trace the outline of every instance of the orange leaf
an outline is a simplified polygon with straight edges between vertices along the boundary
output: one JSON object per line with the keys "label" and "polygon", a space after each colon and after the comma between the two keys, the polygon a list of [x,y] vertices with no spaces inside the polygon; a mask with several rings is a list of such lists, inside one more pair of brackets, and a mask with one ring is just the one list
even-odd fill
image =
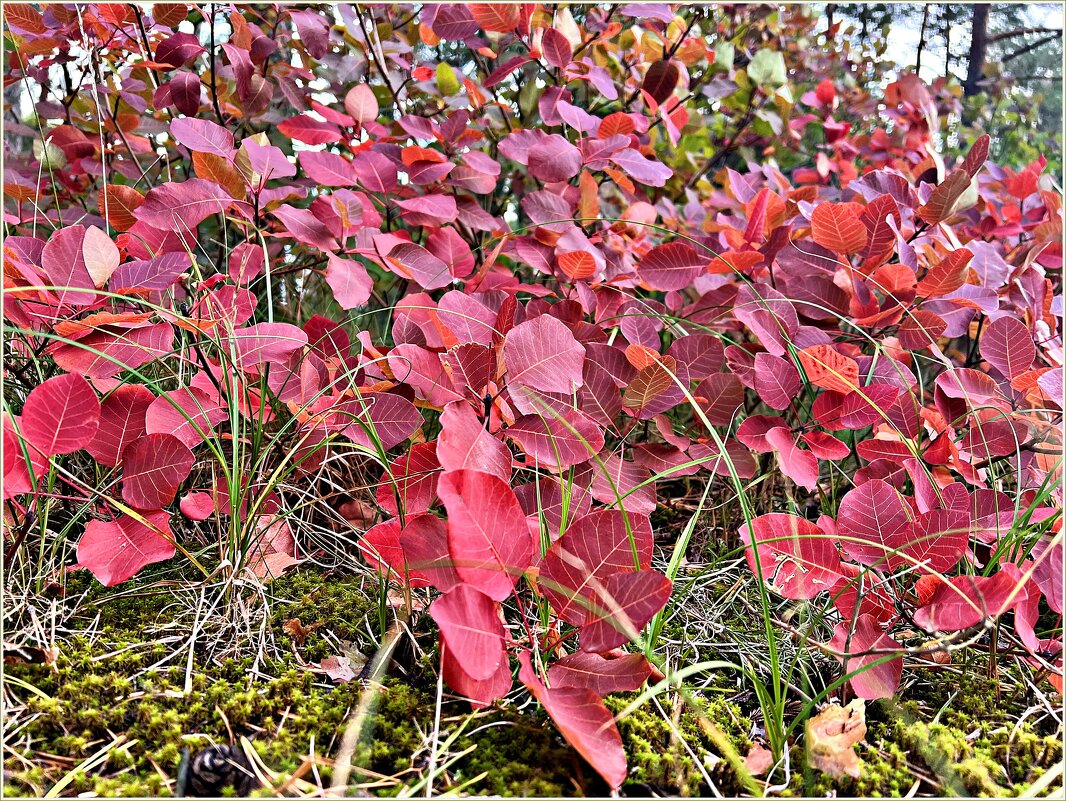
{"label": "orange leaf", "polygon": [[560,270],[573,281],[586,279],[594,274],[596,270],[596,264],[593,255],[586,251],[571,251],[560,254],[557,258]]}
{"label": "orange leaf", "polygon": [[192,153],[192,160],[197,177],[212,181],[222,187],[234,198],[239,200],[244,198],[246,193],[245,182],[237,170],[228,159],[217,154],[196,151]]}
{"label": "orange leaf", "polygon": [[126,231],[136,223],[137,219],[133,213],[144,201],[144,196],[133,187],[124,185],[107,184],[98,192],[98,202],[100,214],[107,214],[107,222],[115,229],[119,231]]}
{"label": "orange leaf", "polygon": [[508,33],[517,28],[520,20],[520,7],[516,5],[499,3],[474,3],[467,6],[475,20],[483,30],[493,32]]}
{"label": "orange leaf", "polygon": [[849,393],[858,387],[858,365],[856,361],[844,355],[827,345],[815,345],[798,351],[799,360],[809,382],[826,389]]}
{"label": "orange leaf", "polygon": [[862,207],[857,204],[843,203],[823,203],[815,208],[811,218],[812,236],[816,243],[833,251],[850,255],[860,252],[866,246],[868,233],[860,218]]}
{"label": "orange leaf", "polygon": [[955,291],[965,283],[969,272],[969,263],[973,257],[973,253],[969,250],[964,248],[951,252],[941,261],[929,268],[925,276],[917,285],[917,294],[924,298],[938,297]]}

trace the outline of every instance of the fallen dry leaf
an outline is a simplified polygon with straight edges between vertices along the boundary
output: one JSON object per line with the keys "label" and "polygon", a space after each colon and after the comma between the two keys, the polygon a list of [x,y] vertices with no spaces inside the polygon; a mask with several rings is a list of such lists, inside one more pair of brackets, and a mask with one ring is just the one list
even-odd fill
{"label": "fallen dry leaf", "polygon": [[357,675],[349,658],[345,656],[331,656],[322,660],[319,666],[330,678],[339,683],[346,683],[355,679]]}
{"label": "fallen dry leaf", "polygon": [[867,729],[865,722],[865,701],[857,698],[845,707],[833,704],[806,722],[806,750],[808,762],[811,766],[836,778],[846,775],[859,778],[861,763],[852,746],[864,739]]}
{"label": "fallen dry leaf", "polygon": [[310,634],[323,625],[322,622],[317,622],[304,626],[299,618],[294,618],[286,621],[283,625],[283,631],[299,644],[302,645]]}
{"label": "fallen dry leaf", "polygon": [[759,776],[765,773],[771,768],[774,763],[772,752],[760,745],[754,744],[749,751],[745,758],[745,764],[750,773],[754,776]]}

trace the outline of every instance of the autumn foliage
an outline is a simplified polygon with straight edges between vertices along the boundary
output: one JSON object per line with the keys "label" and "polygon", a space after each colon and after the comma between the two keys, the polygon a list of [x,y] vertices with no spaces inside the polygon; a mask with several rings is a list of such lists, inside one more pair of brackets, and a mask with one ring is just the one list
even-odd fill
{"label": "autumn foliage", "polygon": [[[372,465],[377,519],[358,535],[360,553],[396,589],[430,587],[445,683],[476,704],[492,704],[520,681],[612,788],[624,781],[627,761],[604,694],[636,689],[659,671],[643,632],[670,601],[672,585],[656,555],[652,512],[683,481],[714,482],[748,499],[739,533],[749,567],[776,595],[824,603],[836,627],[824,642],[862,699],[894,695],[915,630],[961,644],[974,628],[1006,615],[1034,667],[1061,671],[1061,638],[1047,634],[1063,611],[1060,459],[1063,394],[1061,322],[1062,200],[1036,162],[1018,173],[990,162],[987,135],[941,156],[951,95],[906,73],[871,97],[844,66],[807,62],[785,40],[815,25],[800,14],[777,34],[752,13],[753,37],[734,48],[728,20],[660,4],[570,8],[533,4],[389,6],[197,6],[178,4],[5,5],[5,90],[23,120],[6,124],[4,190],[4,450],[5,548],[60,495],[81,505],[76,562],[109,587],[181,552],[192,521],[222,521],[249,535],[231,563],[264,581],[309,555],[288,526],[282,471],[309,481],[340,458]],[[758,494],[768,477],[794,501],[788,508]]]}

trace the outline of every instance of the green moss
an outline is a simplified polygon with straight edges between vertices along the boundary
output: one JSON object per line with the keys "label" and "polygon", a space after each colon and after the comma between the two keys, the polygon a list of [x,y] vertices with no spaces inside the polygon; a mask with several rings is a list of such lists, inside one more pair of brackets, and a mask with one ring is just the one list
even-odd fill
{"label": "green moss", "polygon": [[[949,682],[930,682],[915,686],[905,702],[886,700],[868,704],[866,744],[858,746],[862,762],[861,777],[837,779],[808,770],[789,788],[800,795],[823,796],[828,793],[872,797],[897,797],[907,794],[916,781],[923,776],[918,794],[984,797],[1015,797],[1063,757],[1062,741],[1056,732],[1035,730],[1028,721],[1017,726],[1008,711],[1017,706],[996,697],[1003,684],[971,672],[965,672]],[[805,763],[800,748],[792,755]]]}

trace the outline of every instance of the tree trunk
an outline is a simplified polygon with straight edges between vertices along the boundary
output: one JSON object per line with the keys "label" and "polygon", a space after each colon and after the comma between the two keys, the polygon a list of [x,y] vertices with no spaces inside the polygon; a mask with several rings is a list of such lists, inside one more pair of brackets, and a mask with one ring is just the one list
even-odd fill
{"label": "tree trunk", "polygon": [[967,77],[964,86],[964,92],[966,96],[973,96],[980,92],[979,83],[981,79],[986,57],[988,41],[988,26],[989,6],[985,4],[975,4],[972,8],[971,40],[968,59]]}
{"label": "tree trunk", "polygon": [[926,34],[930,10],[930,5],[926,3],[923,9],[923,14],[921,27],[915,62],[915,74],[920,77],[921,61],[922,54],[926,43]]}

